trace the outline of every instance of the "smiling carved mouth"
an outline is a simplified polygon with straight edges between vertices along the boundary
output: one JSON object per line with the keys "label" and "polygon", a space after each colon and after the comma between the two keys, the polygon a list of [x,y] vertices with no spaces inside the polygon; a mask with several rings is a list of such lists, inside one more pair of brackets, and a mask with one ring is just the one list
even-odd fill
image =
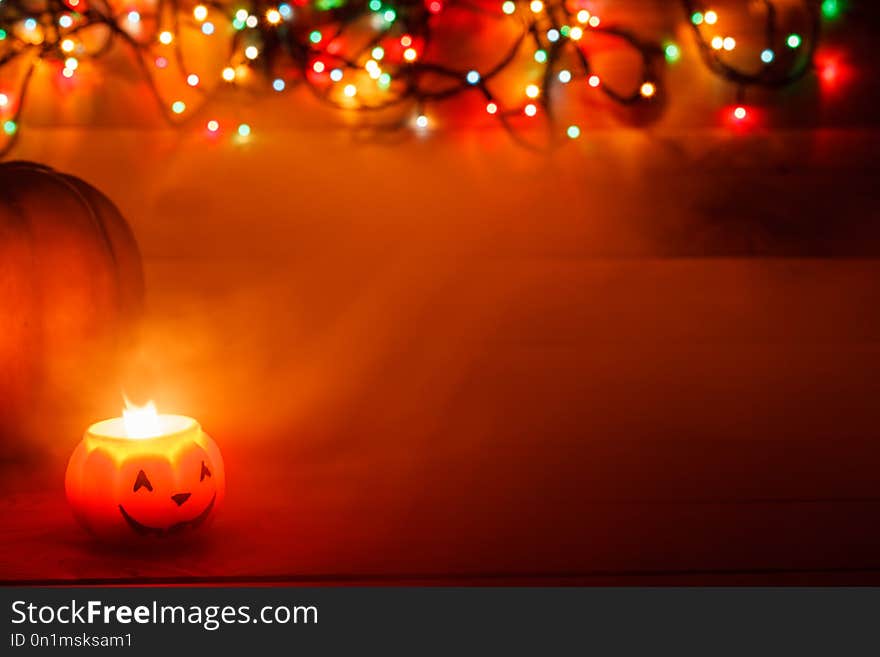
{"label": "smiling carved mouth", "polygon": [[166,528],[159,528],[147,526],[133,518],[124,508],[120,503],[118,506],[123,517],[132,529],[139,534],[146,535],[164,536],[176,533],[187,528],[194,529],[201,525],[210,514],[215,502],[216,496],[216,491],[210,502],[207,506],[199,515],[192,519],[176,523]]}

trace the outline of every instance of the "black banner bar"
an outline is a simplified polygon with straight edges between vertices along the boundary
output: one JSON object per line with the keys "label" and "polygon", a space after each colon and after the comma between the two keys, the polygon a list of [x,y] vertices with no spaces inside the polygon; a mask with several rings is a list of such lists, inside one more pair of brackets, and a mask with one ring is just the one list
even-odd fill
{"label": "black banner bar", "polygon": [[563,655],[576,654],[694,655],[741,654],[877,654],[880,649],[880,589],[876,588],[355,588],[187,588],[159,587],[151,588],[1,588],[4,625],[2,654],[105,648],[129,654],[188,654],[208,650],[273,652],[340,655],[505,654]]}

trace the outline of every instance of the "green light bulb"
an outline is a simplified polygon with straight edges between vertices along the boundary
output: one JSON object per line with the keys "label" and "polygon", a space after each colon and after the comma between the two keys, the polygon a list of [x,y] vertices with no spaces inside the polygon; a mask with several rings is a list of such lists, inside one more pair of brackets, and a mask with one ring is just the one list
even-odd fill
{"label": "green light bulb", "polygon": [[823,0],[821,8],[822,13],[825,18],[831,20],[838,18],[841,12],[841,3],[837,0]]}

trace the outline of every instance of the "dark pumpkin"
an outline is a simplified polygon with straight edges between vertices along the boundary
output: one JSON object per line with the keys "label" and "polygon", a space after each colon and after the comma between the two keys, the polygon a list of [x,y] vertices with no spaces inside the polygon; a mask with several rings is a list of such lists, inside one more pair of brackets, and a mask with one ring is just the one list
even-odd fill
{"label": "dark pumpkin", "polygon": [[[142,310],[143,276],[140,256],[132,231],[114,204],[98,190],[76,177],[62,174],[42,165],[25,162],[0,163],[0,453],[11,454],[39,439],[37,434],[50,432],[54,418],[68,416],[95,403],[112,390],[119,400],[119,357],[129,342],[133,325]],[[63,436],[44,436],[47,441],[64,441]]]}

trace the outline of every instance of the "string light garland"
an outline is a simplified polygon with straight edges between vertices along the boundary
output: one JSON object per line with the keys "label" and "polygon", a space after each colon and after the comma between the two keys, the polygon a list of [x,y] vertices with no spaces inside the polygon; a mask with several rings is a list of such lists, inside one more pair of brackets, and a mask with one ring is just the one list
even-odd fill
{"label": "string light garland", "polygon": [[707,3],[690,0],[682,0],[696,39],[701,57],[710,70],[736,86],[736,102],[729,114],[732,123],[744,125],[750,122],[751,114],[746,104],[746,93],[751,86],[778,90],[796,83],[814,68],[816,51],[819,44],[823,18],[834,21],[842,11],[841,0],[804,0],[796,4],[797,16],[804,27],[804,33],[784,29],[780,8],[770,0],[763,0],[759,3],[765,14],[763,29],[749,51],[758,57],[736,58],[737,40],[727,33],[718,12],[710,9]]}
{"label": "string light garland", "polygon": [[[177,0],[0,0],[0,93],[1,157],[19,136],[19,122],[38,62],[50,63],[65,78],[75,83],[83,60],[99,60],[121,45],[131,53],[165,118],[174,123],[188,120],[209,98],[208,90],[224,85],[243,86],[244,80],[265,79],[273,92],[281,93],[304,85],[321,101],[336,108],[394,115],[387,125],[424,131],[436,124],[429,110],[438,102],[473,93],[487,114],[519,139],[519,123],[542,114],[553,133],[576,140],[583,132],[577,124],[558,125],[554,101],[562,87],[578,85],[624,106],[653,103],[663,92],[661,67],[675,64],[683,55],[680,45],[671,40],[646,41],[631,30],[602,20],[589,0],[292,0],[280,3],[261,0],[222,0],[191,2]],[[764,25],[749,64],[743,64],[742,47],[728,28],[728,18],[705,2],[681,0],[680,8],[696,39],[697,49],[709,70],[736,85],[737,101],[733,115],[738,121],[746,118],[745,94],[748,87],[780,88],[794,83],[811,70],[823,20],[836,20],[842,11],[841,0],[803,0],[795,4],[805,30],[786,31],[777,2],[761,0]],[[510,38],[496,48],[490,60],[458,65],[458,53],[437,45],[438,22],[453,14],[466,17],[456,24],[463,38],[480,37],[486,21],[503,23]],[[593,47],[597,39],[614,39],[637,54],[639,69],[634,85],[620,87],[602,78],[593,65]],[[218,38],[228,53],[224,65],[212,71],[192,71],[182,43],[195,35],[216,47]],[[178,73],[184,86],[203,94],[193,101],[164,93],[158,79],[169,67]],[[242,140],[251,134],[250,123],[223,126],[213,118],[206,125],[210,136],[226,131]],[[521,92],[511,94],[508,72],[525,70]],[[22,70],[13,89],[6,71],[15,65]]]}
{"label": "string light garland", "polygon": [[807,35],[782,30],[779,23],[778,8],[769,0],[761,0],[766,12],[765,26],[758,59],[752,62],[749,68],[738,67],[727,60],[726,55],[736,48],[736,40],[731,36],[725,34],[716,11],[703,10],[703,3],[684,0],[684,5],[697,38],[699,49],[703,59],[713,72],[738,85],[743,95],[748,86],[779,88],[792,84],[801,78],[811,69],[821,29],[821,16],[833,6],[837,12],[840,8],[836,0],[821,2],[804,1],[800,3],[808,28]]}

